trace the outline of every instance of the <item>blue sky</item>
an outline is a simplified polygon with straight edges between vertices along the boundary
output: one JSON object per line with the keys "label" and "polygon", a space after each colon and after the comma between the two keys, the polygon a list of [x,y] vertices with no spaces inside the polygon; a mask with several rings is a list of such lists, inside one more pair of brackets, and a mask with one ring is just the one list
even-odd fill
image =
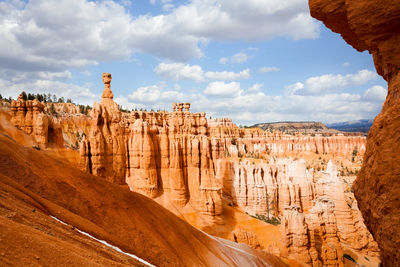
{"label": "blue sky", "polygon": [[315,120],[327,123],[372,118],[378,114],[386,95],[386,82],[376,74],[371,55],[366,52],[360,53],[345,43],[341,37],[327,29],[319,22],[310,17],[306,0],[194,0],[190,1],[148,0],[135,1],[39,0],[24,1],[16,0],[0,1],[0,95],[15,97],[23,90],[33,93],[50,93],[69,98],[78,103],[91,105],[95,101],[99,101],[103,88],[101,72],[111,72],[113,77],[111,85],[116,101],[126,108],[171,109],[171,102],[191,102],[193,112],[204,112],[213,117],[230,117],[238,124],[250,125],[258,122]]}

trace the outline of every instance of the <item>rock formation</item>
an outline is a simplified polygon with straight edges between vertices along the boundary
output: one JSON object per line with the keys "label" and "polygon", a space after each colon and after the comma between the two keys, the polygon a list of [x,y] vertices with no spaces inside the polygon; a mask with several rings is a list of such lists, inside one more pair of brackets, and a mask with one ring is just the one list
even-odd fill
{"label": "rock formation", "polygon": [[[359,210],[351,192],[346,192],[346,183],[338,178],[338,172],[332,161],[328,163],[326,171],[320,172],[306,169],[305,160],[278,159],[270,163],[258,163],[252,164],[247,160],[234,164],[232,172],[225,172],[224,180],[225,181],[224,194],[230,201],[252,215],[263,215],[269,217],[281,218],[281,230],[287,254],[299,261],[316,266],[343,266],[343,247],[348,247],[364,255],[375,257],[379,256],[379,251],[375,242],[363,223]],[[282,253],[286,256],[285,249]]]}
{"label": "rock formation", "polygon": [[388,94],[381,112],[375,119],[369,134],[363,166],[354,185],[355,194],[366,224],[378,243],[382,253],[382,265],[387,266],[400,266],[400,232],[396,230],[400,228],[400,182],[399,178],[400,168],[398,157],[400,132],[399,132],[400,102],[399,98],[400,78],[400,30],[400,1],[356,0],[341,0],[337,1],[315,0],[309,0],[311,15],[324,22],[326,26],[335,32],[340,33],[344,40],[359,51],[367,50],[372,54],[377,72],[388,82]]}
{"label": "rock formation", "polygon": [[111,74],[107,73],[103,73],[102,77],[105,88],[102,95],[101,103],[94,103],[93,108],[90,114],[92,118],[90,129],[87,138],[81,141],[80,149],[81,157],[81,168],[90,172],[97,176],[104,177],[108,180],[120,184],[124,184],[126,165],[126,150],[124,133],[125,129],[121,113],[118,106],[113,100],[113,95],[110,88],[111,78]]}
{"label": "rock formation", "polygon": [[22,130],[27,134],[33,136],[36,142],[41,146],[46,147],[48,143],[48,132],[49,120],[48,116],[44,112],[44,104],[36,100],[32,100],[24,101],[22,94],[20,94],[17,101],[12,101],[11,105],[12,119],[12,123],[18,128]]}
{"label": "rock formation", "polygon": [[306,264],[311,264],[311,260],[309,248],[309,236],[308,229],[307,225],[305,221],[305,217],[303,213],[299,212],[299,207],[296,205],[285,207],[283,218],[282,216],[281,230],[283,237],[283,242],[285,247],[288,251],[281,253],[285,256],[290,256]]}

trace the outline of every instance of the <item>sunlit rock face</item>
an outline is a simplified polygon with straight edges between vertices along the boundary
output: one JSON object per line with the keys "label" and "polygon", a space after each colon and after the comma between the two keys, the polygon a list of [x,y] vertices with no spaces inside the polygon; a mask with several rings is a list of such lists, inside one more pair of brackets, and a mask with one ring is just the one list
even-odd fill
{"label": "sunlit rock face", "polygon": [[299,261],[317,266],[343,266],[343,247],[348,247],[362,254],[374,257],[379,256],[379,251],[376,244],[364,224],[353,195],[347,188],[347,184],[339,178],[337,168],[330,160],[325,171],[319,172],[307,170],[304,160],[295,160],[286,158],[267,163],[254,163],[244,160],[242,162],[233,164],[233,170],[225,175],[230,176],[229,188],[224,187],[224,192],[231,200],[233,204],[239,206],[251,215],[261,214],[270,217],[276,217],[281,219],[281,226],[282,240],[286,247],[282,253],[289,255]]}
{"label": "sunlit rock face", "polygon": [[374,236],[382,252],[382,265],[387,266],[400,266],[400,232],[396,229],[400,229],[400,181],[399,177],[400,167],[398,153],[400,146],[399,120],[400,116],[400,45],[400,2],[385,0],[381,1],[349,0],[329,1],[325,0],[309,0],[311,15],[320,20],[333,31],[341,34],[344,40],[359,51],[367,50],[372,54],[377,72],[388,82],[388,94],[381,112],[375,119],[369,134],[363,166],[354,185],[354,192],[366,224]]}
{"label": "sunlit rock face", "polygon": [[32,100],[24,101],[21,93],[17,101],[12,101],[11,106],[12,119],[11,120],[14,125],[15,126],[22,130],[27,134],[32,136],[37,143],[41,146],[46,147],[48,144],[48,136],[49,120],[48,116],[44,112],[44,104],[36,100]]}

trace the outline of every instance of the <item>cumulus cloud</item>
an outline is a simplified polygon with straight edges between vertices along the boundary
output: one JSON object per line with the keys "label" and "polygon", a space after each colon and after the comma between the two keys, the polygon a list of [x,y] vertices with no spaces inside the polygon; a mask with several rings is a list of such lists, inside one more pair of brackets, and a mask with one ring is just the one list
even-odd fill
{"label": "cumulus cloud", "polygon": [[370,81],[375,79],[378,77],[376,73],[372,71],[368,70],[362,70],[355,74],[349,74],[345,75],[339,74],[335,75],[333,74],[329,74],[313,77],[308,78],[304,83],[300,82],[288,86],[287,89],[291,92],[300,95],[314,95],[325,94],[331,92],[337,91],[350,86],[357,86],[365,84]]}
{"label": "cumulus cloud", "polygon": [[204,94],[211,96],[220,97],[234,97],[239,93],[240,89],[240,83],[236,82],[227,83],[219,81],[217,81],[209,84],[204,91]]}
{"label": "cumulus cloud", "polygon": [[249,57],[248,56],[245,52],[242,52],[238,53],[232,56],[230,60],[231,60],[231,62],[238,64],[243,63],[247,61]]}
{"label": "cumulus cloud", "polygon": [[238,73],[226,71],[218,72],[210,72],[210,71],[205,73],[205,77],[211,80],[223,80],[221,81],[234,80],[246,79],[250,78],[250,69],[246,69],[242,71],[241,71]]}
{"label": "cumulus cloud", "polygon": [[250,78],[250,69],[246,69],[237,73],[228,71],[212,72],[213,71],[204,72],[201,66],[197,65],[192,65],[180,63],[167,63],[161,62],[153,71],[158,75],[167,79],[171,79],[176,81],[181,80],[188,80],[198,82],[204,82],[207,80],[218,80],[222,81],[235,80],[246,79]]}
{"label": "cumulus cloud", "polygon": [[[121,4],[111,1],[61,0],[57,1],[31,0],[26,3],[14,4],[19,1],[0,3],[0,64],[9,68],[37,70],[64,70],[68,68],[82,68],[100,62],[127,59],[136,51],[147,53],[160,57],[181,61],[203,56],[200,46],[208,40],[265,40],[281,36],[287,36],[291,38],[314,38],[318,36],[318,24],[308,15],[308,6],[306,0],[296,0],[285,2],[274,0],[269,1],[245,0],[230,1],[224,0],[193,0],[175,8],[170,0],[162,0],[161,5],[170,13],[154,16],[148,14],[134,17],[124,8],[129,1],[122,0]],[[243,52],[232,57],[232,62],[245,62],[247,58]],[[150,1],[153,5],[156,1]]]}
{"label": "cumulus cloud", "polygon": [[259,72],[263,73],[270,72],[276,72],[280,71],[280,69],[276,67],[263,67],[259,69]]}
{"label": "cumulus cloud", "polygon": [[293,39],[312,38],[316,38],[319,33],[319,26],[310,16],[306,0],[296,0],[288,1],[272,0],[268,1],[250,0],[238,0],[234,1],[228,0],[193,0],[190,4],[181,6],[174,10],[172,15],[176,17],[179,26],[184,30],[191,33],[196,36],[200,36],[211,39],[222,40],[237,40],[244,39],[249,41],[270,39],[280,36],[285,36]]}
{"label": "cumulus cloud", "polygon": [[368,89],[364,92],[363,97],[366,101],[377,102],[382,103],[386,99],[387,91],[386,89],[381,86],[377,85],[374,86]]}
{"label": "cumulus cloud", "polygon": [[80,85],[72,84],[54,80],[39,79],[16,82],[0,79],[0,88],[2,88],[1,92],[2,96],[10,96],[15,99],[16,99],[21,91],[25,91],[30,93],[39,94],[46,93],[55,94],[59,97],[69,98],[78,103],[83,104],[88,104],[92,105],[94,101],[98,101],[100,98],[100,96],[93,93],[87,85]]}
{"label": "cumulus cloud", "polygon": [[180,63],[166,63],[162,62],[153,70],[156,74],[165,78],[176,80],[191,80],[197,82],[201,82],[205,81],[202,68],[198,65],[191,65]]}
{"label": "cumulus cloud", "polygon": [[129,99],[135,102],[148,104],[153,103],[170,103],[175,101],[179,101],[183,99],[183,94],[177,91],[173,90],[165,90],[164,86],[160,85],[152,85],[150,86],[140,87],[129,95]]}

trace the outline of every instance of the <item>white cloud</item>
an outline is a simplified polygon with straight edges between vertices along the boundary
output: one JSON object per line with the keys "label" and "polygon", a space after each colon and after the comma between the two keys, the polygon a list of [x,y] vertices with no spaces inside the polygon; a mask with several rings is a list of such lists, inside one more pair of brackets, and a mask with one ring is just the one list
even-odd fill
{"label": "white cloud", "polygon": [[223,80],[221,81],[234,80],[246,79],[250,78],[250,69],[246,69],[242,71],[241,71],[238,73],[225,71],[219,72],[207,72],[205,73],[205,77],[211,80]]}
{"label": "white cloud", "polygon": [[237,73],[233,72],[225,71],[215,72],[209,71],[205,73],[200,65],[192,65],[180,63],[167,63],[161,62],[153,71],[158,75],[167,79],[171,79],[177,81],[182,80],[186,80],[198,82],[204,82],[207,80],[219,80],[221,81],[246,79],[250,78],[250,69],[246,69]]}
{"label": "white cloud", "polygon": [[276,67],[263,67],[259,69],[259,72],[263,73],[270,72],[275,72],[280,71],[280,69]]}
{"label": "white cloud", "polygon": [[66,83],[59,81],[55,81],[39,79],[19,82],[11,82],[7,80],[0,79],[0,88],[2,88],[1,92],[2,96],[11,97],[15,99],[17,98],[19,94],[23,91],[35,94],[39,93],[42,94],[55,94],[59,97],[63,97],[66,99],[70,98],[74,101],[81,104],[87,104],[92,105],[94,101],[99,101],[99,95],[94,94],[87,85],[79,85]]}
{"label": "white cloud", "polygon": [[[54,71],[63,71],[69,68],[82,68],[102,62],[129,59],[132,54],[137,51],[177,61],[182,61],[203,56],[201,46],[212,40],[265,40],[281,36],[287,36],[291,38],[314,38],[318,36],[318,23],[312,20],[308,13],[308,6],[306,0],[296,0],[285,2],[274,0],[269,1],[245,0],[230,1],[224,0],[194,0],[175,8],[170,0],[160,0],[165,9],[171,10],[168,14],[153,16],[149,14],[134,17],[123,7],[129,5],[129,1],[122,0],[121,4],[111,1],[63,0],[56,1],[32,0],[24,4],[17,1],[0,3],[0,68],[12,68],[17,70]],[[247,60],[246,53],[241,52],[232,58],[232,62],[243,62]],[[150,4],[156,4],[155,0],[150,0]]]}
{"label": "white cloud", "polygon": [[132,6],[132,4],[131,0],[121,0],[121,3],[123,6],[130,7]]}
{"label": "white cloud", "polygon": [[204,94],[211,96],[222,97],[235,97],[240,91],[240,83],[236,82],[227,83],[219,81],[217,81],[209,84],[204,91]]}
{"label": "white cloud", "polygon": [[366,101],[377,102],[381,103],[386,99],[387,91],[386,89],[381,86],[377,85],[374,86],[368,89],[364,92],[363,97]]}
{"label": "white cloud", "polygon": [[365,84],[370,81],[378,77],[376,73],[372,71],[366,70],[362,70],[355,74],[349,74],[345,75],[339,74],[336,75],[332,74],[328,74],[309,78],[303,83],[299,82],[288,86],[288,90],[299,95],[317,95],[337,91],[350,86],[357,86]]}
{"label": "white cloud", "polygon": [[241,52],[239,53],[238,53],[232,56],[230,60],[231,60],[232,63],[234,63],[238,64],[243,63],[247,61],[249,57],[248,56],[245,52]]}
{"label": "white cloud", "polygon": [[294,0],[290,1],[272,0],[268,1],[250,0],[237,0],[233,1],[229,0],[194,0],[190,4],[181,6],[174,10],[173,15],[176,19],[177,24],[186,32],[189,32],[196,36],[219,40],[238,40],[243,39],[252,41],[257,40],[265,40],[281,36],[285,36],[293,39],[312,38],[316,38],[319,33],[319,26],[309,15],[308,5],[306,0]]}
{"label": "white cloud", "polygon": [[350,65],[350,63],[349,62],[345,62],[341,65],[344,67],[349,67]]}
{"label": "white cloud", "polygon": [[257,84],[255,84],[248,89],[248,92],[251,93],[255,92],[259,92],[263,86],[263,84],[255,83]]}
{"label": "white cloud", "polygon": [[156,74],[165,78],[176,80],[191,80],[197,82],[203,82],[204,80],[202,67],[198,65],[191,65],[180,63],[170,63],[170,64],[162,62],[153,70]]}
{"label": "white cloud", "polygon": [[147,104],[160,103],[171,103],[177,101],[183,100],[183,94],[177,91],[171,90],[164,90],[164,87],[159,85],[153,85],[151,86],[147,86],[138,88],[137,90],[133,92],[129,95],[129,99],[134,102]]}

